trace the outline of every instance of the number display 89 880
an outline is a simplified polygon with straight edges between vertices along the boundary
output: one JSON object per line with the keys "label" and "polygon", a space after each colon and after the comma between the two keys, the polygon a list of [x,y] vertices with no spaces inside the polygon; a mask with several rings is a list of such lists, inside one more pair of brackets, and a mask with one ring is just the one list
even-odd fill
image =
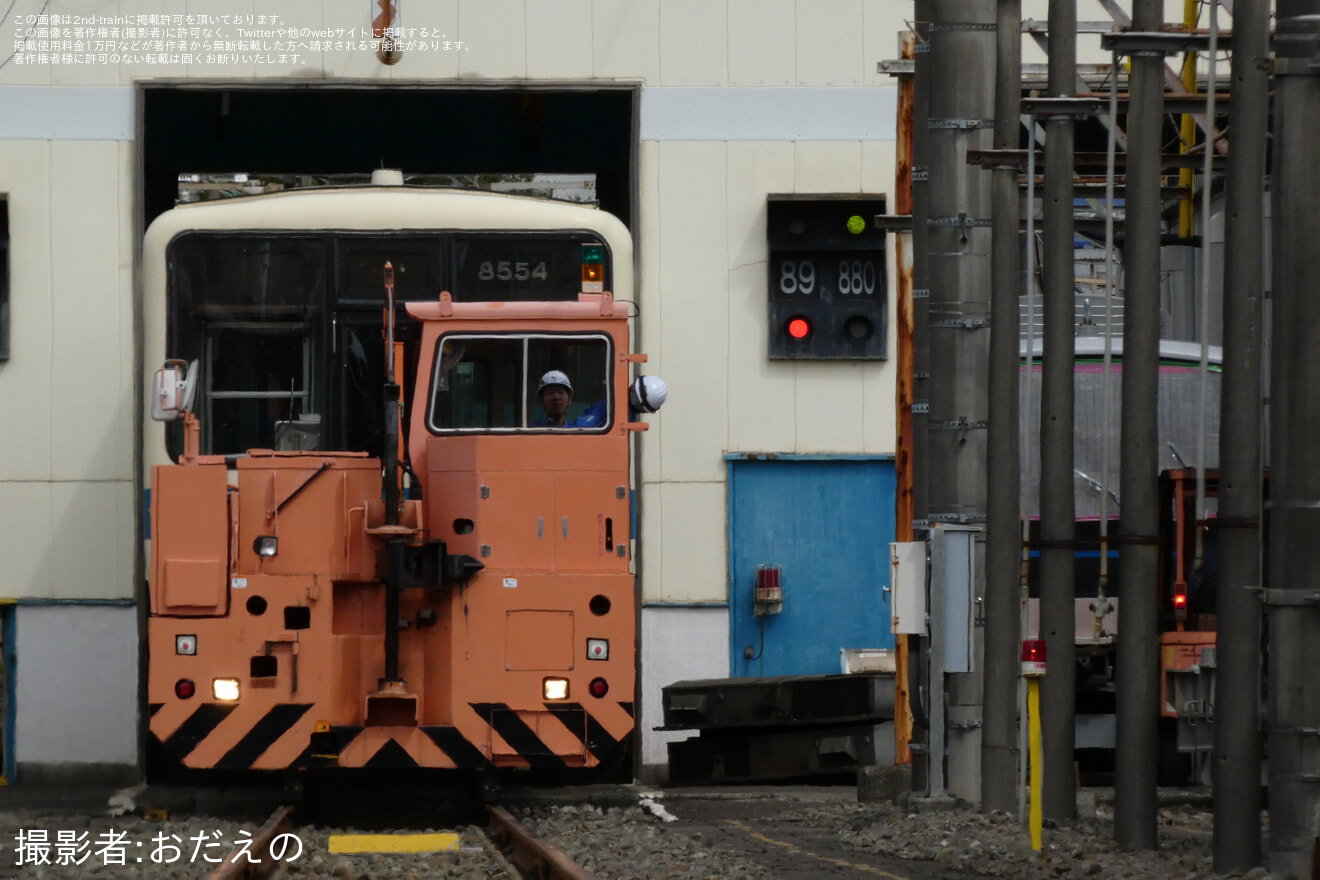
{"label": "number display 89 880", "polygon": [[[876,288],[877,272],[874,261],[857,259],[851,260],[843,259],[838,262],[837,287],[840,295],[873,296]],[[780,263],[779,287],[781,294],[811,296],[817,291],[818,275],[813,259],[804,259],[799,261],[785,260]]]}

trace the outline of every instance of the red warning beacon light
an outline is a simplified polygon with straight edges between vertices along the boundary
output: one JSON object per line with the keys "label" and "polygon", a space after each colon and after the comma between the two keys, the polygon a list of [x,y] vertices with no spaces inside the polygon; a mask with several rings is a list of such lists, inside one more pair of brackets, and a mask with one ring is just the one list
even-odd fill
{"label": "red warning beacon light", "polygon": [[1023,676],[1030,677],[1044,676],[1046,672],[1046,648],[1045,641],[1041,639],[1030,639],[1022,641],[1021,654],[1021,672]]}
{"label": "red warning beacon light", "polygon": [[789,336],[796,340],[805,340],[810,334],[811,330],[811,326],[808,320],[804,317],[798,316],[790,319],[787,325],[787,329]]}

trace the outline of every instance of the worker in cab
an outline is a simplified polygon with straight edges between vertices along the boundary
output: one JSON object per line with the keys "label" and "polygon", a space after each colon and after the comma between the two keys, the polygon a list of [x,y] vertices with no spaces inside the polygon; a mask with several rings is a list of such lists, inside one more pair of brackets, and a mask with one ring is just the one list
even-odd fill
{"label": "worker in cab", "polygon": [[551,370],[542,375],[538,388],[538,395],[545,415],[532,420],[530,426],[534,428],[591,428],[604,426],[607,415],[606,401],[602,400],[594,404],[576,418],[568,418],[568,411],[573,401],[574,391],[570,380],[566,373],[558,370]]}
{"label": "worker in cab", "polygon": [[[608,419],[607,401],[603,399],[592,404],[579,416],[569,419],[567,414],[573,400],[573,388],[567,375],[563,371],[551,370],[542,375],[538,389],[538,395],[545,415],[532,420],[530,427],[555,428],[596,428],[604,426]],[[634,422],[640,412],[654,413],[658,410],[667,397],[667,385],[657,377],[638,377],[630,387],[629,419]]]}

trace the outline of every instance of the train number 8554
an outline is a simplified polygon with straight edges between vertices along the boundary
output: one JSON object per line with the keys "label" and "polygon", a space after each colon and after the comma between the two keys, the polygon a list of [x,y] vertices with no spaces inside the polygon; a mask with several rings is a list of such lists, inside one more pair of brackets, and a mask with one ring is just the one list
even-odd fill
{"label": "train number 8554", "polygon": [[498,280],[503,281],[527,281],[532,279],[548,280],[547,264],[543,261],[534,264],[524,261],[484,261],[479,265],[478,278],[482,281]]}

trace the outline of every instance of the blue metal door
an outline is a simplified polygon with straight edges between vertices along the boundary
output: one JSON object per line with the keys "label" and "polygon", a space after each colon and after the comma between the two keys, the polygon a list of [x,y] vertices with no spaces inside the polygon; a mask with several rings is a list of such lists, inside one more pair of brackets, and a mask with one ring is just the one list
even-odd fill
{"label": "blue metal door", "polygon": [[[730,460],[729,484],[731,667],[733,676],[803,675],[841,672],[840,650],[847,648],[892,648],[888,544],[894,540],[896,478],[892,459],[826,458],[816,459]],[[779,615],[754,615],[755,573],[760,563],[782,566],[783,606]]]}

